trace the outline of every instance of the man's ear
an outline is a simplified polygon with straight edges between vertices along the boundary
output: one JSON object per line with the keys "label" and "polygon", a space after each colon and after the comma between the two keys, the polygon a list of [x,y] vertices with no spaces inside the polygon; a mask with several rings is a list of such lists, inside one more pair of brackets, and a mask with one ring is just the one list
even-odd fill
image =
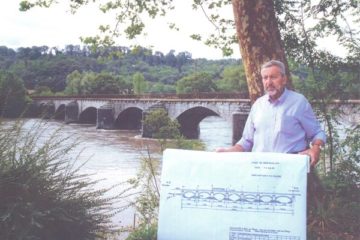
{"label": "man's ear", "polygon": [[285,86],[287,84],[288,80],[287,76],[285,75],[283,75],[283,85]]}

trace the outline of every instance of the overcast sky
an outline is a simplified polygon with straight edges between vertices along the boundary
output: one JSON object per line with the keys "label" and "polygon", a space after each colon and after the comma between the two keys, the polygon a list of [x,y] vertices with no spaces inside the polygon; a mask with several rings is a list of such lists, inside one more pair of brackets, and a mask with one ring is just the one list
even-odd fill
{"label": "overcast sky", "polygon": [[[82,9],[74,15],[70,14],[68,6],[65,4],[58,5],[48,9],[35,8],[27,12],[21,12],[18,10],[20,0],[0,0],[0,45],[15,49],[19,47],[26,47],[46,45],[50,47],[56,46],[62,48],[69,43],[74,45],[81,44],[79,36],[94,36],[97,32],[97,28],[99,24],[110,23],[114,23],[114,19],[111,16],[100,13],[95,5]],[[199,58],[218,59],[223,57],[220,50],[208,47],[201,43],[190,39],[189,35],[195,32],[200,33],[208,33],[214,31],[214,27],[209,23],[201,12],[195,12],[191,9],[191,5],[188,1],[180,0],[176,0],[177,11],[172,13],[169,18],[178,23],[181,28],[180,32],[169,30],[167,26],[167,20],[162,18],[156,20],[147,25],[147,31],[148,33],[146,37],[141,37],[131,42],[125,39],[118,40],[116,44],[120,46],[128,46],[135,44],[145,47],[149,47],[153,46],[153,51],[160,51],[165,54],[173,49],[177,53],[185,51],[192,53],[192,58]],[[240,58],[238,46],[234,46],[234,53],[233,58]],[[230,7],[228,11],[232,15]],[[67,2],[64,0],[60,1],[61,2]]]}
{"label": "overcast sky", "polygon": [[[0,45],[15,49],[19,47],[26,47],[46,45],[50,47],[59,47],[61,50],[66,45],[70,44],[75,45],[81,45],[79,37],[94,36],[98,33],[97,29],[100,24],[112,24],[115,22],[114,17],[109,14],[104,14],[98,10],[97,5],[91,4],[85,8],[81,8],[74,16],[69,11],[68,0],[58,0],[62,3],[54,6],[49,9],[35,8],[27,12],[21,12],[18,10],[21,0],[0,0]],[[221,50],[216,49],[205,46],[203,43],[192,40],[189,36],[194,33],[198,33],[204,35],[214,32],[214,28],[201,11],[194,12],[191,8],[191,3],[187,0],[173,0],[176,5],[176,11],[169,13],[168,19],[159,18],[148,23],[146,27],[147,36],[138,38],[131,42],[124,38],[117,40],[115,45],[122,46],[140,45],[144,47],[151,48],[155,51],[160,51],[165,54],[174,49],[176,53],[187,51],[191,53],[193,58],[197,58],[218,59],[223,58]],[[331,52],[341,56],[345,52],[332,41],[327,40],[319,41],[320,47],[325,48],[329,48]],[[181,29],[179,32],[170,30],[167,26],[168,21],[176,22]],[[226,15],[231,19],[233,15],[231,5],[227,8],[222,10],[222,14]],[[239,46],[234,45],[233,49],[234,51],[232,58],[240,58]]]}

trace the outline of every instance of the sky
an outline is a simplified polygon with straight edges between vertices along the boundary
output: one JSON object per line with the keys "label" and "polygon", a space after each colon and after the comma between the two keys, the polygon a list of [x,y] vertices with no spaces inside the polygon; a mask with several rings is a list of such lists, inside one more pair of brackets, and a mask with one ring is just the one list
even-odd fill
{"label": "sky", "polygon": [[[98,10],[96,5],[91,5],[78,11],[75,15],[71,14],[65,0],[61,0],[61,5],[56,5],[48,9],[35,8],[25,12],[18,11],[20,0],[0,0],[0,46],[6,46],[10,48],[16,49],[20,47],[29,47],[46,45],[50,47],[59,47],[61,50],[66,45],[70,44],[75,45],[81,45],[80,37],[93,36],[98,33],[97,28],[100,24],[109,23],[114,23],[114,19],[110,14],[105,15]],[[203,43],[192,40],[189,36],[193,33],[206,33],[213,32],[215,28],[211,24],[201,12],[192,10],[188,1],[180,0],[175,0],[177,11],[170,14],[168,18],[179,24],[181,30],[178,32],[168,29],[167,24],[168,20],[162,18],[154,20],[147,25],[147,35],[143,37],[138,37],[135,41],[130,41],[124,38],[117,40],[115,45],[124,46],[139,45],[145,47],[151,48],[155,51],[160,51],[165,54],[174,49],[176,53],[187,51],[191,53],[193,58],[221,59],[223,56],[221,50],[212,48],[204,45]],[[240,51],[238,46],[234,45],[234,54],[230,57],[235,58],[240,58]],[[226,11],[232,15],[232,10],[229,8]]]}
{"label": "sky", "polygon": [[[43,46],[56,47],[63,49],[65,45],[81,45],[80,37],[94,36],[98,33],[97,29],[100,24],[113,24],[116,18],[110,14],[104,14],[98,10],[97,5],[91,4],[81,9],[74,15],[70,13],[68,5],[69,0],[58,0],[59,3],[48,9],[40,8],[35,8],[25,12],[18,11],[21,0],[0,0],[0,46],[4,46],[15,49],[22,47]],[[191,53],[193,58],[220,59],[224,58],[222,54],[221,50],[209,47],[202,43],[191,39],[190,35],[197,32],[201,35],[206,35],[215,31],[214,27],[200,10],[196,11],[191,8],[191,4],[186,0],[172,0],[176,6],[176,11],[170,12],[167,19],[160,18],[147,22],[146,28],[147,36],[137,37],[137,40],[129,41],[124,37],[120,39],[116,40],[116,45],[121,46],[130,47],[134,45],[139,45],[143,47],[150,48],[154,51],[159,51],[165,54],[171,50],[175,50],[175,54],[186,51]],[[344,56],[344,50],[338,47],[334,39],[325,39],[318,42],[321,48],[329,49],[333,53],[339,56]],[[168,29],[167,23],[171,21],[177,23],[180,28],[179,32]],[[231,18],[234,16],[230,5],[220,13]],[[240,58],[240,51],[238,45],[233,45],[234,54],[230,58]]]}

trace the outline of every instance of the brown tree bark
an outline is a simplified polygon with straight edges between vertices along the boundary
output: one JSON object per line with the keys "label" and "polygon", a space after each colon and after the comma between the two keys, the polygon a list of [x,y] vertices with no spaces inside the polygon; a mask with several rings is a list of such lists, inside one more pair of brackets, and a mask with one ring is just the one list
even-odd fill
{"label": "brown tree bark", "polygon": [[259,97],[263,95],[263,88],[260,71],[262,64],[270,60],[280,60],[285,64],[288,78],[288,87],[292,88],[289,71],[284,49],[283,48],[277,21],[275,14],[274,4],[272,0],[232,0],[237,34],[238,39],[248,85],[250,97],[252,103]]}

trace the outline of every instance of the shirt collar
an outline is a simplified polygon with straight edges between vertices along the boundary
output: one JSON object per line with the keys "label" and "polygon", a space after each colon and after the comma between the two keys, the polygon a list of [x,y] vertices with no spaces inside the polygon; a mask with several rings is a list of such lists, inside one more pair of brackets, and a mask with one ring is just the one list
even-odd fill
{"label": "shirt collar", "polygon": [[283,92],[281,96],[277,99],[276,100],[272,100],[268,94],[267,98],[268,96],[268,101],[273,104],[279,104],[284,102],[289,92],[286,87],[285,87]]}

